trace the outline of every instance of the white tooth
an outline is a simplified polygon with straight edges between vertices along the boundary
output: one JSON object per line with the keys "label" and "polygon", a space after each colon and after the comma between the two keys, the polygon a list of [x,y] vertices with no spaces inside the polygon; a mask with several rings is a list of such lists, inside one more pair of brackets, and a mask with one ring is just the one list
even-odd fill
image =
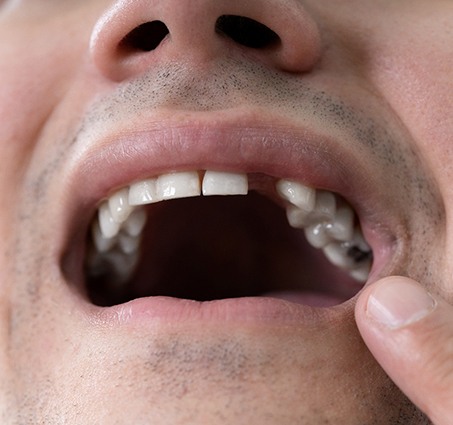
{"label": "white tooth", "polygon": [[307,240],[313,247],[318,248],[323,248],[332,241],[331,237],[327,234],[326,229],[326,223],[318,223],[309,226],[305,228],[305,235]]}
{"label": "white tooth", "polygon": [[109,206],[112,217],[115,222],[120,224],[125,221],[133,209],[130,205],[128,199],[128,188],[123,188],[111,196],[108,201]]}
{"label": "white tooth", "polygon": [[351,271],[358,269],[362,269],[365,264],[365,268],[369,268],[370,261],[369,254],[371,250],[363,239],[358,228],[356,228],[352,240],[343,242],[344,241],[335,241],[325,246],[323,250],[325,255],[333,264]]}
{"label": "white tooth", "polygon": [[141,205],[148,204],[160,201],[161,199],[158,198],[156,190],[156,183],[157,179],[153,178],[131,184],[129,188],[129,205]]}
{"label": "white tooth", "polygon": [[217,195],[246,195],[248,192],[248,178],[247,174],[230,173],[214,171],[206,171],[202,183],[202,191],[204,196]]}
{"label": "white tooth", "polygon": [[99,221],[95,220],[92,225],[92,238],[94,245],[98,252],[102,253],[107,251],[111,249],[115,245],[117,241],[117,237],[109,238],[104,237],[102,233],[100,228]]}
{"label": "white tooth", "polygon": [[291,227],[298,229],[302,229],[309,224],[310,213],[304,210],[292,205],[291,205],[286,208],[286,213],[288,221]]}
{"label": "white tooth", "polygon": [[328,260],[334,265],[344,269],[349,269],[353,268],[357,266],[354,260],[347,254],[350,247],[348,243],[335,242],[331,242],[323,248],[323,251]]}
{"label": "white tooth", "polygon": [[316,191],[316,202],[315,207],[312,213],[312,218],[318,222],[323,221],[331,221],[334,219],[336,210],[336,201],[335,196],[333,193],[326,191]]}
{"label": "white tooth", "polygon": [[124,232],[120,232],[118,240],[118,244],[122,252],[126,254],[132,254],[132,253],[137,251],[140,246],[141,239],[140,235],[136,236],[132,236]]}
{"label": "white tooth", "polygon": [[114,277],[110,281],[117,284],[121,284],[127,281],[131,277],[134,272],[138,262],[139,258],[139,254],[138,252],[131,254],[125,254],[119,251],[112,251],[104,254],[104,259],[109,262],[114,270]]}
{"label": "white tooth", "polygon": [[371,262],[368,260],[358,268],[349,272],[352,277],[356,280],[360,282],[366,282],[368,278],[371,266]]}
{"label": "white tooth", "polygon": [[296,182],[285,180],[281,180],[277,182],[276,188],[278,192],[282,198],[286,200],[292,204],[305,211],[311,211],[315,208],[316,196],[316,190],[314,189]]}
{"label": "white tooth", "polygon": [[98,215],[100,227],[102,234],[105,238],[112,238],[116,236],[119,232],[120,224],[115,222],[110,211],[108,203],[104,201],[99,208],[99,213]]}
{"label": "white tooth", "polygon": [[367,280],[371,266],[371,259],[365,259],[358,263],[348,255],[348,252],[351,247],[351,242],[333,242],[324,247],[323,252],[331,263],[346,270],[348,270],[350,275],[356,280],[360,282],[364,282]]}
{"label": "white tooth", "polygon": [[354,233],[351,242],[352,246],[356,246],[357,247],[363,252],[371,252],[371,248],[365,240],[362,233],[360,228],[357,225],[354,230]]}
{"label": "white tooth", "polygon": [[347,207],[340,207],[336,212],[335,217],[331,222],[326,225],[326,230],[329,235],[336,240],[341,241],[348,241],[353,238],[354,226],[354,213],[351,208]]}
{"label": "white tooth", "polygon": [[162,175],[157,178],[157,194],[160,199],[165,200],[197,196],[201,195],[200,181],[198,172],[194,171],[189,172],[182,172],[166,174]]}
{"label": "white tooth", "polygon": [[145,210],[142,208],[138,208],[133,211],[125,222],[123,223],[122,228],[125,232],[131,236],[139,236],[142,231],[146,223],[147,217]]}

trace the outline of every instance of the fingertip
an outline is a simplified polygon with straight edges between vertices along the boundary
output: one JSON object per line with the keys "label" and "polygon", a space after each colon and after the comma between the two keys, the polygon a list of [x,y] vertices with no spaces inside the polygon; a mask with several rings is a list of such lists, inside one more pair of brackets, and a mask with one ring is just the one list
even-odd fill
{"label": "fingertip", "polygon": [[437,302],[420,284],[409,278],[401,276],[386,277],[369,286],[359,298],[358,304],[356,308],[356,313],[359,319],[367,321],[371,324],[385,327],[391,329],[399,329],[409,325],[422,319],[428,315],[436,308]]}
{"label": "fingertip", "polygon": [[399,276],[392,276],[381,279],[366,287],[358,297],[355,312],[357,325],[364,342],[375,359],[400,389],[424,412],[431,418],[442,419],[433,423],[446,424],[453,424],[449,400],[453,400],[453,375],[451,366],[453,341],[453,307],[441,298],[435,298],[421,285],[410,278]]}

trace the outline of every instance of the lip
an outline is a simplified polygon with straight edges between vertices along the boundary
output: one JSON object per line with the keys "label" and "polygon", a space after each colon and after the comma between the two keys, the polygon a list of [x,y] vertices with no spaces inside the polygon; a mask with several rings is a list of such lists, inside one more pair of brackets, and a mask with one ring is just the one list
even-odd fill
{"label": "lip", "polygon": [[[352,205],[359,216],[363,232],[374,253],[374,260],[368,283],[372,282],[393,264],[403,250],[395,243],[398,226],[384,207],[375,207],[383,204],[373,186],[375,180],[370,179],[369,169],[356,158],[349,147],[324,132],[309,128],[295,128],[285,121],[257,119],[257,114],[246,116],[229,111],[213,117],[212,113],[172,114],[171,118],[157,118],[140,123],[128,123],[127,128],[116,129],[83,149],[69,168],[68,191],[72,197],[67,201],[66,230],[62,243],[64,247],[77,246],[78,249],[63,248],[62,268],[68,285],[83,286],[83,262],[86,231],[100,201],[113,191],[132,182],[171,171],[214,169],[235,172],[259,173],[298,181],[309,186],[338,193]],[[288,323],[311,323],[328,320],[353,310],[356,296],[339,306],[322,308],[310,307],[281,300],[261,297],[220,300],[203,303],[166,297],[146,297],[111,307],[98,307],[84,301],[87,312],[97,320],[115,323],[146,323],[160,319],[168,321],[204,320],[219,321],[253,321],[259,323],[278,320]],[[76,140],[74,148],[79,148]]]}
{"label": "lip", "polygon": [[306,325],[315,326],[321,322],[326,323],[338,321],[343,317],[348,316],[355,302],[353,298],[340,305],[327,308],[312,307],[274,298],[258,297],[249,297],[200,302],[191,300],[157,296],[136,299],[123,304],[105,308],[98,308],[90,304],[84,306],[85,312],[96,323],[101,326],[140,327],[150,327],[162,324],[166,325],[175,323],[186,324],[194,324],[207,323],[220,325],[224,324],[241,326],[246,325],[258,326],[275,325],[291,325],[295,326]]}

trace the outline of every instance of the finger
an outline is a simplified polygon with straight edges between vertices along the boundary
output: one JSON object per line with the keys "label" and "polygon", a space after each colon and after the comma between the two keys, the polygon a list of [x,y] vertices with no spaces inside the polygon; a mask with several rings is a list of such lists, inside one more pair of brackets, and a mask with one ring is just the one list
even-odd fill
{"label": "finger", "polygon": [[400,388],[421,410],[425,412],[436,425],[453,425],[453,307],[443,300],[429,294],[417,283],[405,277],[387,277],[368,287],[360,296],[355,311],[358,328],[366,344],[376,359],[391,378]]}

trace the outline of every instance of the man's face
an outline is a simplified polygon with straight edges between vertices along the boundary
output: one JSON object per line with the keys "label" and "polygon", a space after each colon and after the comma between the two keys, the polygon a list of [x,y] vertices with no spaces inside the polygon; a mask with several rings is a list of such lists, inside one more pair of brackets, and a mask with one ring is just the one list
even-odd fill
{"label": "man's face", "polygon": [[[0,219],[0,423],[219,424],[421,424],[427,421],[389,380],[362,343],[352,315],[360,287],[388,274],[410,275],[452,302],[452,232],[453,126],[453,3],[449,0],[263,0],[237,1],[191,0],[57,1],[5,0],[0,3],[0,187],[3,198]],[[324,253],[343,268],[331,265]]]}

